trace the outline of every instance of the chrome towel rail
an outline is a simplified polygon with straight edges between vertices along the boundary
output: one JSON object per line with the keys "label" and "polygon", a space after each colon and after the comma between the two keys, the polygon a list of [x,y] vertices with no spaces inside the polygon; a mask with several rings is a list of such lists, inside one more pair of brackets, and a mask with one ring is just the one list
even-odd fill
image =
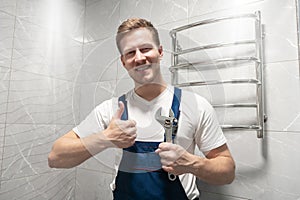
{"label": "chrome towel rail", "polygon": [[253,18],[257,19],[261,16],[259,16],[255,13],[256,14],[250,13],[252,14],[245,14],[237,15],[226,17],[221,18],[209,19],[193,23],[183,26],[176,28],[170,31],[170,34],[171,36],[177,33],[178,32],[188,29],[198,26],[207,24],[216,23],[216,22],[228,20],[242,18]]}
{"label": "chrome towel rail", "polygon": [[257,104],[251,103],[232,103],[230,104],[214,104],[213,107],[216,108],[228,108],[239,107],[252,108],[256,108],[257,106]]}
{"label": "chrome towel rail", "polygon": [[178,70],[179,69],[195,67],[195,68],[199,67],[204,66],[221,63],[227,62],[244,61],[249,61],[260,62],[258,58],[254,57],[237,57],[235,58],[228,58],[216,59],[208,61],[202,61],[198,62],[188,63],[174,64],[176,65],[171,66],[169,70],[172,72],[174,72],[174,70]]}
{"label": "chrome towel rail", "polygon": [[242,41],[227,43],[221,43],[213,44],[202,46],[186,49],[185,50],[179,49],[178,51],[174,52],[174,55],[180,55],[193,52],[196,51],[211,49],[215,48],[224,47],[234,46],[239,45],[252,44],[256,44],[256,41],[254,40],[244,40],[246,41]]}
{"label": "chrome towel rail", "polygon": [[175,84],[173,85],[180,87],[197,86],[211,85],[224,84],[232,83],[237,84],[250,83],[259,85],[260,83],[260,81],[256,79],[233,79],[229,80],[218,80],[200,81],[189,82],[185,83]]}
{"label": "chrome towel rail", "polygon": [[[252,108],[256,109],[256,124],[226,125],[221,125],[222,130],[253,130],[257,131],[257,137],[262,139],[264,132],[264,124],[266,121],[267,117],[264,112],[264,95],[263,64],[264,64],[263,57],[263,34],[260,10],[254,13],[237,15],[221,18],[209,19],[185,25],[174,29],[169,32],[172,39],[172,65],[169,69],[172,74],[172,85],[180,87],[201,86],[223,84],[254,84],[256,87],[256,103],[230,103],[213,105],[213,107],[220,109],[225,108]],[[177,33],[186,30],[196,27],[201,27],[202,25],[211,24],[224,21],[237,19],[241,19],[244,18],[254,19],[255,38],[253,39],[226,42],[210,44],[184,49],[180,47]],[[231,62],[241,62],[252,62],[255,66],[255,78],[243,78],[223,80],[209,80],[205,81],[199,80],[178,83],[178,76],[181,70],[200,70],[212,66],[217,69],[223,64]],[[204,50],[215,49],[219,50],[220,48],[227,47],[234,47],[240,45],[253,45],[256,55],[230,57],[224,58],[219,58],[208,60],[193,61],[193,62],[186,61],[183,63],[179,61],[179,56],[194,52],[196,53]]]}

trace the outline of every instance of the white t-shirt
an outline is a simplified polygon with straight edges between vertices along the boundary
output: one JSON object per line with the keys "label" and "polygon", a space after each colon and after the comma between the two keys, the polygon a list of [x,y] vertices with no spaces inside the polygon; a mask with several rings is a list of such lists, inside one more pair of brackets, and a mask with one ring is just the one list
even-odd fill
{"label": "white t-shirt", "polygon": [[[226,140],[220,127],[214,110],[210,104],[205,99],[198,95],[188,91],[182,90],[182,95],[180,105],[180,114],[177,135],[175,139],[175,143],[181,146],[191,153],[194,153],[196,145],[198,146],[199,150],[205,154],[211,150],[220,146],[226,143]],[[136,121],[137,131],[137,136],[136,141],[142,141],[161,142],[164,138],[164,129],[155,119],[155,113],[161,106],[162,108],[161,114],[165,116],[169,116],[169,110],[172,104],[174,89],[174,87],[169,85],[166,90],[153,100],[149,101],[146,100],[137,95],[133,90],[129,91],[126,95],[128,114],[128,118]],[[96,107],[78,126],[73,129],[76,134],[81,138],[85,137],[91,134],[100,132],[106,128],[117,109],[118,103],[118,98],[112,98],[112,99],[105,101]],[[184,174],[179,176],[179,177],[189,199],[192,199],[200,195],[196,185],[196,179],[194,175],[190,174]],[[117,173],[119,162],[120,164],[122,150],[115,148],[109,152],[115,166],[115,172]],[[114,181],[111,186],[113,190],[115,187]]]}

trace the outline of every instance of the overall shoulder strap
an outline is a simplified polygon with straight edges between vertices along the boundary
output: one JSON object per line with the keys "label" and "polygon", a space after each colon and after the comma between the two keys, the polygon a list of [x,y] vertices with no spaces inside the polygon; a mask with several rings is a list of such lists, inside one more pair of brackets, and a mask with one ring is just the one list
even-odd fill
{"label": "overall shoulder strap", "polygon": [[174,93],[173,98],[172,107],[171,107],[174,114],[174,117],[178,120],[175,122],[173,122],[173,127],[172,140],[173,138],[173,141],[176,136],[178,128],[178,122],[180,115],[180,108],[179,110],[180,106],[182,90],[180,88],[174,87]]}
{"label": "overall shoulder strap", "polygon": [[118,101],[120,101],[124,103],[124,111],[121,117],[121,120],[128,120],[128,113],[127,106],[126,95],[124,94],[118,98]]}
{"label": "overall shoulder strap", "polygon": [[180,113],[179,106],[180,108],[181,96],[182,90],[180,88],[174,87],[174,92],[172,106],[172,110],[176,119],[179,119]]}

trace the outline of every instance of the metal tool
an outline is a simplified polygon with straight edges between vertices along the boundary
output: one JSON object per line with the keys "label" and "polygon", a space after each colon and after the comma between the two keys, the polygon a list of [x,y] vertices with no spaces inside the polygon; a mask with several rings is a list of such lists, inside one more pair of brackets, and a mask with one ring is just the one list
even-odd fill
{"label": "metal tool", "polygon": [[[165,133],[166,142],[173,143],[173,139],[172,136],[174,128],[178,128],[176,127],[174,127],[173,123],[176,122],[177,122],[177,120],[174,116],[172,109],[169,110],[169,117],[165,116],[162,116],[161,113],[162,108],[161,107],[156,111],[155,115],[155,119],[164,127]],[[168,176],[169,180],[173,181],[176,179],[176,175],[169,173],[168,172]]]}

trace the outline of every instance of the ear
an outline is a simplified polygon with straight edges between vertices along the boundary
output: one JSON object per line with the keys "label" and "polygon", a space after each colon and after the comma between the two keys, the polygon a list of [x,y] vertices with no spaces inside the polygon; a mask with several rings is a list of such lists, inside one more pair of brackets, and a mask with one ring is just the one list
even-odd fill
{"label": "ear", "polygon": [[158,49],[160,56],[161,59],[163,56],[163,48],[161,44]]}
{"label": "ear", "polygon": [[124,56],[122,55],[121,54],[120,59],[121,61],[123,66],[125,66]]}

